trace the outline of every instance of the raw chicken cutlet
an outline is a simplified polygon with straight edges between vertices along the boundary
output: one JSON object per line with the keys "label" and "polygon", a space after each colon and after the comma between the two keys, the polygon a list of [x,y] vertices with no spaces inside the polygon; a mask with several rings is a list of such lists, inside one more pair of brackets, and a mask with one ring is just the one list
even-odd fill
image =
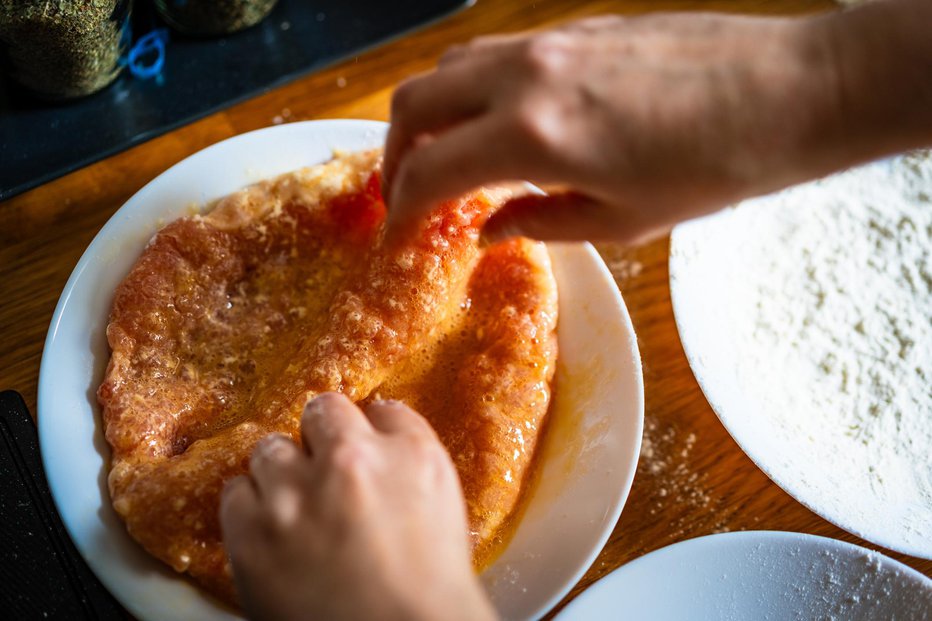
{"label": "raw chicken cutlet", "polygon": [[532,468],[538,436],[544,428],[556,355],[557,290],[544,246],[518,238],[480,250],[477,235],[482,223],[510,194],[503,190],[482,190],[440,206],[408,242],[389,247],[382,244],[385,209],[380,193],[379,151],[347,155],[255,185],[222,199],[208,214],[181,218],[161,229],[116,291],[107,336],[113,354],[98,394],[112,459],[108,481],[113,505],[132,535],[147,551],[230,603],[237,602],[230,568],[222,543],[218,514],[220,493],[226,480],[246,472],[254,444],[269,432],[284,432],[300,443],[299,420],[306,400],[325,391],[340,391],[358,403],[377,397],[403,399],[427,417],[454,458],[466,496],[475,563],[479,566],[490,557],[516,512]]}

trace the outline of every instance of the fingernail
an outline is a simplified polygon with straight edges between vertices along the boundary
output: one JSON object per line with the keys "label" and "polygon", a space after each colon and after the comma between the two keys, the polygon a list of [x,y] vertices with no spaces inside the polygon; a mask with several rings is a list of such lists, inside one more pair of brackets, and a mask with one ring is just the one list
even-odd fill
{"label": "fingernail", "polygon": [[273,433],[261,439],[257,444],[254,451],[264,458],[273,458],[279,455],[286,443],[291,441],[288,437],[280,433]]}
{"label": "fingernail", "polygon": [[[328,407],[328,403],[335,400],[338,401],[345,397],[339,393],[331,391],[327,392],[321,393],[309,399],[305,404],[304,413],[308,415],[318,415],[323,413]],[[335,403],[331,403],[333,406]]]}
{"label": "fingernail", "polygon": [[279,443],[283,441],[291,441],[288,437],[281,433],[277,432],[274,432],[262,437],[257,445],[266,445],[275,444]]}
{"label": "fingernail", "polygon": [[504,224],[496,224],[490,227],[488,225],[481,230],[479,243],[481,247],[486,247],[510,238],[524,236],[519,227],[510,222]]}
{"label": "fingernail", "polygon": [[404,404],[402,401],[393,399],[378,399],[373,401],[371,405],[376,406],[403,406]]}
{"label": "fingernail", "polygon": [[321,399],[322,395],[317,395],[309,400],[305,405],[303,413],[303,416],[316,416],[322,413],[325,407],[324,403]]}

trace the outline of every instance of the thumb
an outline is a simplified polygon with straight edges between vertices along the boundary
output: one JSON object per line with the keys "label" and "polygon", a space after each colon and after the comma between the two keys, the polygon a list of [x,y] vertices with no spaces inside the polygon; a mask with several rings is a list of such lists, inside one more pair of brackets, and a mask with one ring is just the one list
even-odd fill
{"label": "thumb", "polygon": [[611,207],[574,192],[564,192],[550,195],[526,194],[508,201],[487,220],[482,232],[483,239],[491,243],[515,236],[523,236],[542,241],[601,241],[625,239],[630,233],[617,212]]}

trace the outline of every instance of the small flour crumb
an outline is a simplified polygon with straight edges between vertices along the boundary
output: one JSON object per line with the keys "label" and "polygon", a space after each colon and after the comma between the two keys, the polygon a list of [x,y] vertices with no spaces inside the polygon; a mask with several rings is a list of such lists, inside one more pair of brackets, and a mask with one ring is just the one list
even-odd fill
{"label": "small flour crumb", "polygon": [[636,278],[641,275],[643,268],[643,264],[636,260],[627,256],[628,252],[624,249],[616,244],[605,244],[599,246],[598,250],[614,278],[619,285],[623,285],[627,281]]}

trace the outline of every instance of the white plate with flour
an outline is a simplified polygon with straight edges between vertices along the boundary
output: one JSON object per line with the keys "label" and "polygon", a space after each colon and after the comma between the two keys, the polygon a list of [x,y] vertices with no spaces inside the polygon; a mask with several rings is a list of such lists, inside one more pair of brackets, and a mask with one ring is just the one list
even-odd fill
{"label": "white plate with flour", "polygon": [[932,557],[932,156],[915,154],[880,162],[742,204],[736,208],[678,226],[672,234],[670,264],[671,293],[679,333],[692,370],[716,414],[741,447],[770,478],[807,507],[846,530],[884,547],[919,557]]}
{"label": "white plate with flour", "polygon": [[[363,121],[320,121],[283,125],[238,136],[201,151],[169,169],[133,196],[106,224],[83,255],[65,287],[52,320],[43,355],[39,381],[38,420],[42,456],[54,501],[76,546],[98,577],[132,614],[143,621],[170,619],[229,621],[241,618],[145,553],[129,536],[110,504],[106,483],[108,448],[101,429],[96,393],[109,357],[105,333],[113,293],[154,233],[168,222],[202,205],[258,180],[328,160],[336,148],[348,151],[382,146],[387,124]],[[538,618],[557,603],[581,577],[606,542],[621,512],[635,473],[643,424],[643,383],[636,339],[626,308],[607,268],[589,244],[549,246],[560,296],[558,383],[549,429],[542,444],[538,479],[510,544],[481,578],[503,618]]]}
{"label": "white plate with flour", "polygon": [[660,549],[623,566],[588,588],[556,617],[561,621],[616,619],[655,621],[786,621],[826,620],[861,621],[889,620],[922,621],[932,619],[932,580],[905,565],[876,552],[836,540],[799,533],[762,531],[718,534],[685,541]]}

